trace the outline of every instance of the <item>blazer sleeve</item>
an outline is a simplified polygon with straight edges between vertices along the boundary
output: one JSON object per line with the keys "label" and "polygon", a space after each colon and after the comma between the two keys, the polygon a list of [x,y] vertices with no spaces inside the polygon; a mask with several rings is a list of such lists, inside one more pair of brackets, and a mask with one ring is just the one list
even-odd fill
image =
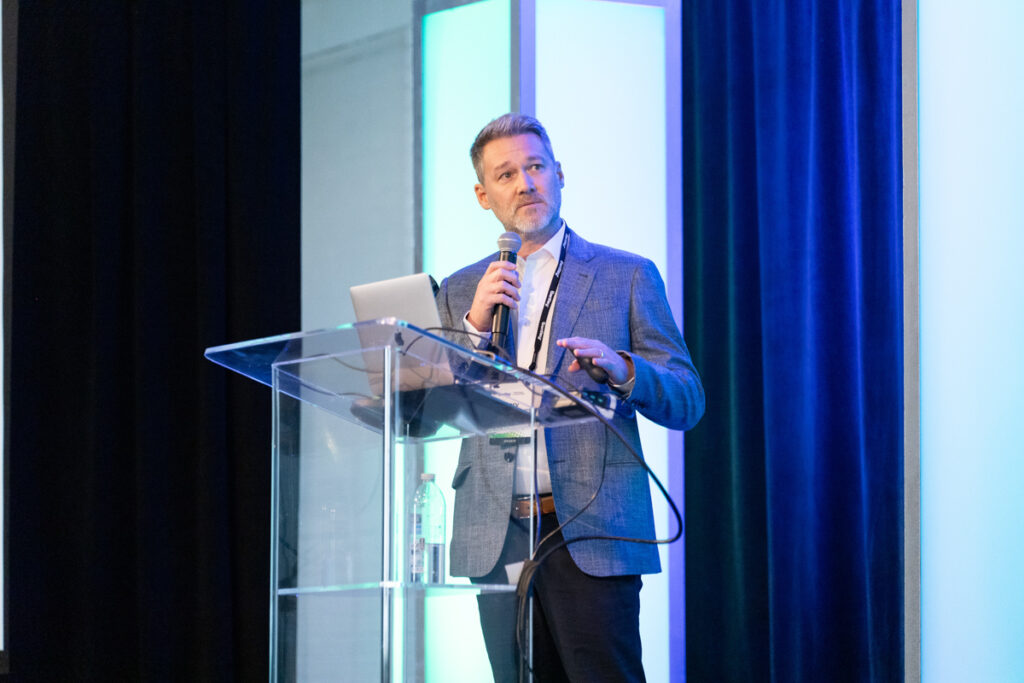
{"label": "blazer sleeve", "polygon": [[642,415],[658,424],[673,429],[686,430],[692,428],[703,415],[705,408],[705,396],[703,386],[668,304],[664,284],[658,270],[651,261],[645,259],[634,271],[631,285],[629,319],[631,343],[629,351],[634,363],[636,383],[628,399]]}

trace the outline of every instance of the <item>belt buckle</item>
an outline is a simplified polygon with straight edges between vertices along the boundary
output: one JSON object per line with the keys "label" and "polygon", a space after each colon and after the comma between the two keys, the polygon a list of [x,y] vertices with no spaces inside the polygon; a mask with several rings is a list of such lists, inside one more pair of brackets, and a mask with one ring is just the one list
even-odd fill
{"label": "belt buckle", "polygon": [[538,496],[531,496],[515,499],[513,508],[516,519],[525,519],[531,516],[538,517],[543,514],[543,498],[551,498],[551,494],[543,494]]}
{"label": "belt buckle", "polygon": [[521,520],[530,517],[535,505],[532,497],[528,497],[524,498],[516,498],[513,502],[513,509],[514,515],[517,520]]}

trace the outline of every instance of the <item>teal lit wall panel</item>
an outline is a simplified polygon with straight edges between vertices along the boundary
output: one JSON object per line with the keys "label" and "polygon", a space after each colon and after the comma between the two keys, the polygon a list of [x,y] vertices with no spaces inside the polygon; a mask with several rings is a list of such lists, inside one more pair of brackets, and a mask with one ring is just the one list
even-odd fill
{"label": "teal lit wall panel", "polygon": [[1024,47],[1020,39],[1024,6],[1009,2],[953,3],[925,1],[918,6],[919,51],[920,256],[922,663],[924,681],[1007,681],[1024,679],[1024,462],[1024,357],[1019,350],[1024,336],[1024,136],[1019,116],[1024,109]]}
{"label": "teal lit wall panel", "polygon": [[[487,0],[425,15],[422,21],[422,123],[423,270],[434,275],[438,280],[496,250],[496,240],[503,230],[491,213],[479,207],[472,189],[477,180],[468,155],[474,136],[486,122],[510,110],[512,81],[510,0]],[[428,609],[425,616],[426,649],[425,676],[427,681],[479,681],[479,672],[491,671],[478,625],[479,618],[475,600],[459,600],[457,605],[449,606],[443,615]],[[426,446],[425,470],[434,472],[440,482],[451,482],[460,445],[455,441]],[[431,638],[431,634],[466,634],[457,648],[451,639]],[[453,500],[447,500],[448,535],[451,539]]]}
{"label": "teal lit wall panel", "polygon": [[469,148],[477,131],[488,121],[509,111],[511,95],[511,55],[510,0],[486,0],[481,2],[426,15],[422,24],[423,102],[423,268],[439,279],[495,250],[497,237],[502,231],[493,216],[479,207],[473,192],[476,178],[469,160]]}

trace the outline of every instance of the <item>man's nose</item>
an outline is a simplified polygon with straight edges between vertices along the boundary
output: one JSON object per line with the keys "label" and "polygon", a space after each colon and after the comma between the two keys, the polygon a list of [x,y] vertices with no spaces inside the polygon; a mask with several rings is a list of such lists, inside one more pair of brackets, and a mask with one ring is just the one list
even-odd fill
{"label": "man's nose", "polygon": [[535,182],[532,176],[527,172],[519,173],[520,181],[520,192],[533,192],[536,188]]}

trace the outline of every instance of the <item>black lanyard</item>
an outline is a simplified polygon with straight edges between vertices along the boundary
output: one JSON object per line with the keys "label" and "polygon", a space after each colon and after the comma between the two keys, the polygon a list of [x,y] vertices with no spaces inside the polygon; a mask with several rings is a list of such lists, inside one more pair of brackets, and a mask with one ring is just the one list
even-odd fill
{"label": "black lanyard", "polygon": [[536,370],[539,353],[543,343],[546,325],[563,269],[569,240],[569,231],[566,225],[564,232],[560,253],[557,265],[551,280],[539,321],[534,347],[532,361],[529,366],[531,373]]}

